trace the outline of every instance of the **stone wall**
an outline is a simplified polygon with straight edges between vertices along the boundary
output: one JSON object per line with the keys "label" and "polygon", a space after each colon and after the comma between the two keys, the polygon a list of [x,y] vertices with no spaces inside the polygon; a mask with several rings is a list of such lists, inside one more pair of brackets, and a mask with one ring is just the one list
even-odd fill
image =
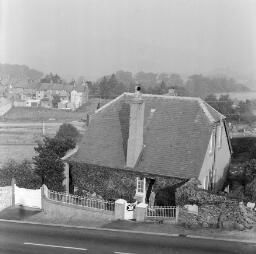
{"label": "stone wall", "polygon": [[[223,195],[219,195],[211,193],[207,191],[199,189],[197,185],[198,182],[193,179],[187,183],[182,186],[177,190],[176,195],[177,200],[176,201],[180,206],[179,220],[179,224],[189,228],[195,228],[199,227],[210,228],[221,228],[230,230],[236,228],[234,229],[242,230],[247,228],[251,228],[254,223],[256,223],[256,218],[251,210],[247,208],[241,203],[237,200],[232,200],[227,197]],[[183,206],[187,204],[194,204],[198,205],[198,214],[189,213]]]}

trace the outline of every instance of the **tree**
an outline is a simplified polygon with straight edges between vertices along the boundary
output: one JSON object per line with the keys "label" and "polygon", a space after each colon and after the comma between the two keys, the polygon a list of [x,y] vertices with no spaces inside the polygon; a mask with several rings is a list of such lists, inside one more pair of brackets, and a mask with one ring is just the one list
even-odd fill
{"label": "tree", "polygon": [[40,80],[41,83],[54,83],[61,84],[62,82],[62,81],[61,77],[57,74],[53,75],[51,72],[49,75],[48,73],[45,77]]}
{"label": "tree", "polygon": [[75,147],[75,141],[70,138],[53,138],[45,137],[43,141],[38,143],[34,149],[38,155],[33,158],[35,166],[35,172],[41,179],[41,184],[46,184],[48,188],[57,191],[62,191],[63,187],[62,185],[64,178],[64,164],[61,158],[65,155],[67,151]]}
{"label": "tree", "polygon": [[166,83],[168,86],[169,87],[183,87],[184,85],[184,83],[180,75],[178,74],[174,74],[176,73],[172,74],[171,75],[168,79],[168,81],[166,81]]}
{"label": "tree", "polygon": [[247,185],[245,190],[245,194],[248,198],[251,201],[256,202],[256,178],[254,178],[252,182],[251,182]]}
{"label": "tree", "polygon": [[54,108],[57,108],[58,107],[58,103],[61,101],[60,96],[56,94],[57,95],[53,95],[53,97],[52,104]]}
{"label": "tree", "polygon": [[39,142],[37,143],[37,147],[34,148],[37,153],[39,154],[44,153],[45,150],[50,151],[54,153],[59,157],[61,158],[65,155],[68,150],[73,149],[74,149],[76,145],[74,140],[68,137],[66,138],[53,137],[55,138],[44,137],[43,142]]}
{"label": "tree", "polygon": [[57,132],[55,137],[59,139],[64,139],[68,138],[72,139],[76,142],[78,141],[80,134],[76,127],[71,124],[67,123],[63,123],[59,128],[58,132]]}
{"label": "tree", "polygon": [[49,189],[56,191],[62,191],[64,190],[63,183],[64,178],[65,180],[64,171],[64,164],[60,157],[50,150],[44,150],[38,155],[33,158],[35,166],[35,172],[41,179],[41,183],[46,185]]}
{"label": "tree", "polygon": [[25,160],[21,162],[17,162],[13,160],[10,160],[3,165],[0,170],[0,186],[6,186],[11,185],[11,181],[14,177],[16,181],[16,184],[20,187],[31,189],[36,189],[40,187],[41,186],[41,182],[39,177],[35,173],[32,167],[32,163],[30,161],[26,160]]}

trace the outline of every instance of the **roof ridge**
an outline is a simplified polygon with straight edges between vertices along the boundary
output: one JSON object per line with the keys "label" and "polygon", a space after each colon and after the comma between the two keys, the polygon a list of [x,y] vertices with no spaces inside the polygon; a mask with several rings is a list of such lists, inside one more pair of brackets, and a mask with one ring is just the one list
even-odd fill
{"label": "roof ridge", "polygon": [[207,107],[208,106],[214,111],[218,114],[219,114],[221,118],[226,118],[225,115],[224,115],[218,111],[208,103],[205,101],[204,102],[206,105],[207,103]]}
{"label": "roof ridge", "polygon": [[94,114],[96,114],[100,112],[106,108],[120,99],[126,94],[124,93],[120,95],[114,99],[110,101],[95,111]]}
{"label": "roof ridge", "polygon": [[198,101],[200,106],[205,114],[208,118],[211,123],[212,123],[216,122],[214,118],[208,109],[206,105],[205,101],[204,101],[201,99]]}
{"label": "roof ridge", "polygon": [[[142,93],[142,97],[154,97],[168,99],[186,100],[197,101],[202,100],[198,97],[191,97],[175,96],[166,95],[150,94],[146,94]],[[134,93],[126,92],[123,94],[131,96],[135,94]]]}

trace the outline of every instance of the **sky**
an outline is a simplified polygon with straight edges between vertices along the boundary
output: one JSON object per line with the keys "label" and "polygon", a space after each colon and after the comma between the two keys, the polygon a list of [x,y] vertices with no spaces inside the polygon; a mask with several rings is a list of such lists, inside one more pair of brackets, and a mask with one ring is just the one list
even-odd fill
{"label": "sky", "polygon": [[199,73],[210,73],[217,70],[226,70],[256,77],[256,0],[0,0],[0,63],[23,64],[47,73],[51,72],[66,76],[71,75],[83,75],[91,79],[110,74],[120,69],[133,72],[144,71],[188,74]]}

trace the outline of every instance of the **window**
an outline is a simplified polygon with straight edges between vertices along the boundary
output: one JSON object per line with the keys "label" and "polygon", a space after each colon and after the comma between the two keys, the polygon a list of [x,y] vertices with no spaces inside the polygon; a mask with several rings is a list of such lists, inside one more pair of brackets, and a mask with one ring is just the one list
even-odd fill
{"label": "window", "polygon": [[218,126],[218,148],[221,148],[222,144],[222,140],[223,126]]}
{"label": "window", "polygon": [[209,153],[212,154],[213,152],[213,148],[214,150],[213,146],[214,142],[213,137],[214,134],[212,133],[210,138],[209,149]]}
{"label": "window", "polygon": [[204,189],[206,189],[207,191],[209,183],[209,178],[207,175],[204,180]]}
{"label": "window", "polygon": [[144,181],[142,178],[142,180],[139,178],[137,178],[137,192],[140,193],[144,193]]}

